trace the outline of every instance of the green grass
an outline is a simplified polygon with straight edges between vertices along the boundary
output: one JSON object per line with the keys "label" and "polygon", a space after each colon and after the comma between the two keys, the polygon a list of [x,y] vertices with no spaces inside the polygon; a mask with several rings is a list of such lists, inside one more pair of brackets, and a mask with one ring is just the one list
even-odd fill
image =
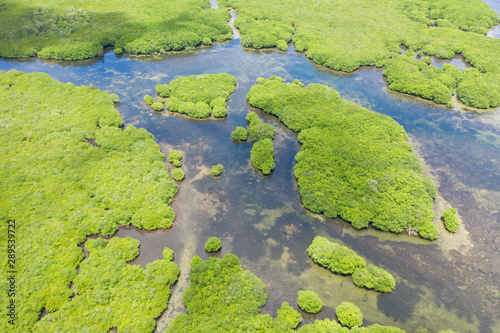
{"label": "green grass", "polygon": [[111,45],[133,54],[151,54],[162,53],[200,45],[204,39],[206,45],[210,41],[221,41],[232,38],[232,30],[227,24],[230,14],[225,10],[210,9],[209,0],[141,0],[121,1],[115,0],[99,1],[95,0],[83,1],[56,0],[52,1],[43,1],[23,0],[15,1],[1,0],[0,5],[0,56],[9,58],[35,56],[68,60],[84,59],[102,55],[104,47]]}
{"label": "green grass", "polygon": [[315,213],[322,213],[331,218],[339,216],[353,225],[356,229],[366,228],[371,224],[377,229],[400,233],[411,227],[417,230],[422,238],[437,239],[438,229],[433,223],[432,203],[436,195],[436,188],[429,178],[422,175],[422,166],[407,141],[407,135],[402,126],[387,116],[375,113],[341,98],[336,91],[324,85],[312,84],[303,88],[300,82],[283,83],[281,78],[272,77],[268,79],[258,78],[258,84],[252,87],[247,95],[250,104],[278,117],[287,127],[299,133],[298,140],[301,144],[301,150],[297,155],[294,173],[298,183],[300,195],[305,207]]}
{"label": "green grass", "polygon": [[[500,40],[484,36],[489,28],[499,23],[498,15],[485,3],[480,0],[472,0],[465,2],[458,0],[441,0],[437,1],[413,0],[405,2],[393,0],[370,1],[366,0],[342,1],[312,1],[292,0],[288,1],[242,0],[221,0],[219,5],[234,7],[239,15],[234,24],[242,34],[241,42],[244,47],[278,47],[282,49],[293,39],[297,51],[305,51],[306,56],[321,65],[340,71],[351,72],[362,66],[385,66],[388,71],[393,64],[389,59],[401,51],[399,46],[403,44],[413,51],[450,59],[456,54],[460,54],[479,71],[476,77],[463,76],[463,80],[458,83],[458,98],[467,105],[482,108],[492,108],[500,105]],[[428,95],[426,89],[404,89],[404,85],[392,84],[391,89],[415,95],[441,103],[448,104],[448,100],[435,98],[434,94]],[[431,85],[436,85],[433,78],[423,74],[419,76],[418,86],[423,81]]]}
{"label": "green grass", "polygon": [[[113,104],[117,97],[89,86],[77,87],[70,83],[64,84],[51,79],[49,75],[39,73],[25,74],[16,71],[0,72],[0,164],[0,220],[15,219],[17,224],[17,282],[16,309],[18,316],[17,329],[27,333],[38,320],[43,308],[52,313],[69,305],[72,293],[69,286],[77,275],[76,268],[84,257],[79,245],[91,234],[112,235],[117,229],[117,224],[130,225],[146,229],[168,228],[172,226],[175,215],[169,204],[177,191],[177,185],[170,178],[164,156],[152,135],[145,130],[129,126],[122,131],[123,122]],[[5,318],[8,298],[1,297],[0,315]],[[0,242],[6,242],[6,223],[1,223]],[[0,322],[0,332],[10,332],[6,319]],[[149,301],[141,302],[140,307],[157,307]],[[0,286],[6,290],[7,279],[2,279]],[[3,256],[1,264],[5,268],[7,256]]]}

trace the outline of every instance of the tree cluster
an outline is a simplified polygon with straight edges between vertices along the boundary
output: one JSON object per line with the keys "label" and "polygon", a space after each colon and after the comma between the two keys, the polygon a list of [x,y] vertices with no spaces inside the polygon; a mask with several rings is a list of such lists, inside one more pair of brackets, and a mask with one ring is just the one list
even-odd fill
{"label": "tree cluster", "polygon": [[424,239],[436,239],[439,231],[433,222],[434,213],[431,206],[436,195],[436,188],[430,179],[422,174],[422,166],[408,142],[408,137],[402,126],[387,116],[372,112],[353,103],[340,98],[338,92],[324,85],[312,84],[305,87],[298,81],[291,83],[283,83],[283,79],[274,76],[268,79],[258,78],[258,84],[252,87],[246,97],[250,104],[278,117],[286,126],[295,131],[299,132],[298,139],[301,144],[301,150],[296,156],[296,163],[294,173],[298,183],[300,195],[305,207],[315,213],[322,213],[330,218],[341,217],[357,229],[366,228],[371,224],[378,229],[399,233],[410,227],[416,229]]}
{"label": "tree cluster", "polygon": [[391,292],[395,287],[395,282],[393,276],[383,269],[373,265],[367,265],[365,260],[349,248],[330,241],[323,237],[317,236],[307,250],[308,254],[316,263],[329,269],[335,274],[348,275],[352,275],[353,282],[358,286],[363,287],[381,292]]}

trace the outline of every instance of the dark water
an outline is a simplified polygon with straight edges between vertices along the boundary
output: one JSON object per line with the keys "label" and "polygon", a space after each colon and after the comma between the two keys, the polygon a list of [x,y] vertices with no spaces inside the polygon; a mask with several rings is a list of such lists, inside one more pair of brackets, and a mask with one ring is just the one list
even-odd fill
{"label": "dark water", "polygon": [[[379,69],[365,68],[349,74],[335,72],[314,64],[290,48],[288,52],[243,50],[237,39],[228,43],[157,57],[139,57],[117,56],[110,50],[102,58],[75,62],[45,61],[34,59],[17,61],[0,59],[0,70],[16,69],[24,72],[43,71],[60,81],[86,85],[91,83],[101,89],[118,94],[121,100],[118,108],[126,124],[144,128],[152,133],[166,155],[171,148],[183,152],[183,168],[187,174],[172,205],[177,215],[174,227],[167,231],[145,232],[132,228],[118,230],[116,237],[133,236],[141,241],[140,256],[131,263],[143,265],[161,258],[164,246],[172,248],[182,274],[173,291],[169,307],[158,321],[157,331],[161,333],[178,312],[183,312],[182,293],[189,285],[189,262],[194,255],[209,258],[202,247],[209,236],[218,236],[224,246],[220,254],[233,253],[239,256],[244,267],[263,279],[267,286],[268,302],[262,312],[274,315],[282,302],[287,301],[295,307],[298,289],[313,289],[325,302],[325,309],[318,315],[303,314],[304,324],[317,319],[334,318],[334,307],[343,301],[352,301],[364,312],[365,324],[376,323],[398,326],[412,332],[419,324],[434,331],[448,328],[461,332],[500,332],[500,113],[498,109],[490,113],[469,113],[459,106],[451,110],[420,99],[389,91]],[[410,141],[426,166],[426,172],[436,183],[440,192],[434,208],[437,216],[450,206],[456,207],[463,223],[456,235],[447,234],[437,217],[442,236],[436,241],[430,242],[402,234],[396,235],[370,229],[357,231],[346,222],[315,216],[303,209],[293,177],[294,156],[299,150],[296,135],[277,122],[274,117],[255,111],[278,129],[275,141],[276,170],[266,178],[250,167],[250,144],[234,144],[229,136],[234,127],[246,125],[244,117],[250,109],[244,96],[258,78],[278,74],[288,81],[298,78],[304,83],[323,83],[339,91],[342,97],[375,111],[391,116],[402,125],[410,135]],[[142,102],[144,94],[154,95],[155,86],[185,75],[226,72],[237,77],[238,87],[228,103],[228,119],[197,121],[176,114],[154,112]],[[386,295],[355,287],[348,277],[337,276],[311,262],[305,250],[316,235],[327,236],[349,246],[373,263],[384,267],[395,275],[397,286],[393,292]],[[225,170],[219,180],[209,177],[210,166],[223,163]]]}

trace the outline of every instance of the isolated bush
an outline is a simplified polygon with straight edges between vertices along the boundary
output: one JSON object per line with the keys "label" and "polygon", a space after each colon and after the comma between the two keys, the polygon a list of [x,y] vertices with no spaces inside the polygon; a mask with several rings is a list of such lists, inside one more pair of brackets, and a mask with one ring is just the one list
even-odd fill
{"label": "isolated bush", "polygon": [[218,164],[211,167],[210,174],[213,178],[214,177],[218,176],[223,172],[224,168],[222,164]]}
{"label": "isolated bush", "polygon": [[441,218],[444,222],[446,229],[451,232],[455,233],[460,225],[460,222],[456,214],[457,212],[455,208],[449,208],[444,211],[441,217]]}
{"label": "isolated bush", "polygon": [[221,248],[221,244],[220,240],[216,237],[210,237],[205,244],[205,250],[208,252],[216,252],[220,250]]}
{"label": "isolated bush", "polygon": [[339,321],[342,325],[350,328],[353,327],[357,327],[362,325],[363,316],[360,310],[357,306],[352,303],[348,302],[343,302],[336,307],[336,314]]}
{"label": "isolated bush", "polygon": [[256,169],[261,170],[265,175],[270,174],[272,170],[274,170],[275,166],[274,161],[274,150],[273,141],[266,139],[261,140],[254,143],[251,150],[251,161],[253,165]]}
{"label": "isolated bush", "polygon": [[316,313],[320,312],[323,306],[323,303],[319,297],[315,292],[311,291],[299,291],[298,294],[298,304],[300,308],[304,311],[311,313]]}

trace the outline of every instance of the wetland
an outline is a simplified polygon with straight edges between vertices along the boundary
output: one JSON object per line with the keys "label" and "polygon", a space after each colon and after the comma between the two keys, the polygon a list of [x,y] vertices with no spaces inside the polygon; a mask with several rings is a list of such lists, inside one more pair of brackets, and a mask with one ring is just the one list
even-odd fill
{"label": "wetland", "polygon": [[[195,255],[206,261],[211,257],[221,258],[228,253],[237,255],[243,268],[261,279],[266,286],[267,300],[260,313],[274,317],[285,301],[301,314],[303,325],[335,316],[335,307],[344,302],[352,302],[362,310],[364,323],[396,326],[411,332],[421,325],[435,332],[446,329],[462,332],[500,332],[500,205],[500,109],[483,114],[458,102],[451,108],[389,90],[381,68],[363,67],[350,73],[337,72],[312,62],[290,44],[287,50],[242,48],[238,33],[234,31],[233,40],[155,56],[139,56],[115,53],[112,48],[106,48],[103,56],[86,60],[70,61],[27,59],[0,59],[0,71],[15,69],[26,73],[43,71],[58,81],[82,85],[92,84],[99,89],[118,94],[120,102],[116,107],[126,127],[142,128],[151,133],[166,157],[173,150],[180,151],[185,178],[170,204],[176,215],[172,228],[147,231],[133,227],[120,227],[111,237],[129,237],[140,241],[139,254],[128,263],[146,268],[148,263],[164,259],[164,247],[171,248],[180,271],[178,281],[173,285],[168,307],[156,321],[155,332],[164,332],[177,315],[187,312],[181,300],[189,286],[190,262]],[[356,230],[340,218],[333,219],[312,213],[303,207],[294,175],[295,156],[300,150],[296,135],[275,117],[249,105],[245,96],[259,77],[268,78],[273,75],[279,76],[289,83],[298,78],[303,84],[321,83],[339,92],[340,97],[373,111],[391,117],[403,127],[415,152],[423,165],[423,174],[434,181],[438,191],[433,205],[434,223],[441,234],[431,242],[405,233],[393,234],[371,228]],[[238,83],[227,104],[227,117],[218,119],[195,119],[170,111],[156,112],[143,103],[144,95],[156,96],[155,87],[184,76],[227,73],[235,77]],[[307,248],[316,236],[326,237],[350,248],[370,262],[391,272],[396,280],[396,289],[386,294],[357,287],[351,281],[317,265],[307,256]],[[274,171],[265,176],[253,167],[250,160],[251,142],[232,142],[231,133],[235,128],[248,126],[245,118],[250,111],[275,128],[274,147]],[[297,295],[300,290],[314,290],[325,305],[319,314],[307,314],[297,308]],[[461,224],[456,233],[448,233],[439,217],[449,207],[457,208]],[[222,245],[220,253],[205,253],[204,243],[211,236],[220,238]],[[224,164],[224,172],[217,178],[210,177],[210,167],[220,163]]]}

